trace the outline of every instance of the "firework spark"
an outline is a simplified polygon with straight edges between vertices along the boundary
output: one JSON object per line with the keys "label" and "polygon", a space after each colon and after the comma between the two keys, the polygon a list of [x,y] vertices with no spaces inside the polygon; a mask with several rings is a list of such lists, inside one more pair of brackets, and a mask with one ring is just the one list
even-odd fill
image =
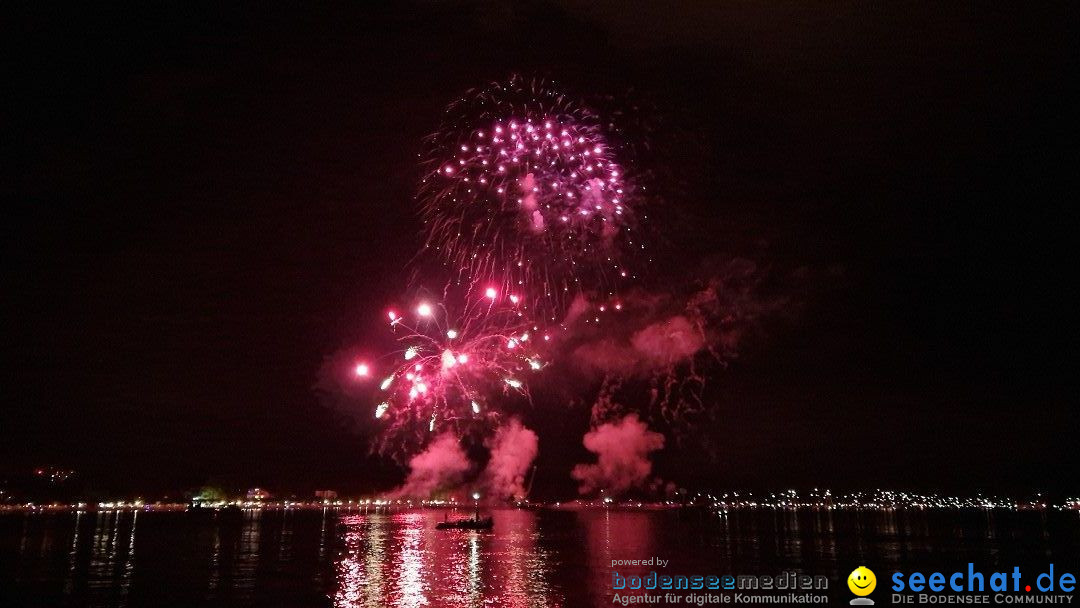
{"label": "firework spark", "polygon": [[551,322],[559,318],[575,295],[588,292],[612,292],[622,279],[633,278],[635,273],[622,262],[624,250],[644,247],[634,231],[636,192],[616,158],[616,149],[600,126],[598,116],[543,83],[515,78],[468,94],[449,108],[441,129],[431,137],[425,176],[419,194],[426,248],[466,289],[486,289],[487,296],[494,299],[495,285],[516,303],[519,298],[536,321]]}
{"label": "firework spark", "polygon": [[452,315],[444,304],[423,300],[415,306],[415,319],[390,311],[390,328],[396,334],[400,348],[387,357],[395,360],[379,385],[382,398],[374,410],[374,416],[392,429],[414,428],[421,425],[433,433],[446,427],[455,429],[462,424],[477,421],[489,421],[501,412],[494,402],[528,397],[524,376],[543,367],[541,355],[535,348],[527,348],[531,327],[515,306],[506,306],[489,298],[474,298],[459,315]]}

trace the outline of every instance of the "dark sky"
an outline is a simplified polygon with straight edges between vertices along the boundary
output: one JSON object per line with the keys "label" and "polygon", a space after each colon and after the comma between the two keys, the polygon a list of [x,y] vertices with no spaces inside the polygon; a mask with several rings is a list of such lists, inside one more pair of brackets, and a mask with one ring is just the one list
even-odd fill
{"label": "dark sky", "polygon": [[[772,327],[712,383],[709,401],[718,413],[716,460],[703,467],[695,454],[669,450],[659,460],[660,473],[690,485],[787,487],[888,485],[948,488],[1074,488],[1079,480],[1075,244],[1066,178],[1076,174],[1076,55],[1063,9],[1003,13],[978,3],[895,7],[860,2],[819,5],[679,2],[662,9],[611,3],[477,3],[302,10],[66,9],[14,11],[3,18],[7,29],[3,249],[3,369],[0,414],[0,471],[50,463],[71,466],[103,488],[168,489],[215,479],[301,489],[327,484],[357,490],[392,481],[387,468],[367,458],[362,439],[344,431],[312,391],[323,359],[381,330],[374,316],[404,289],[404,265],[420,243],[412,202],[421,138],[436,127],[443,106],[466,89],[516,72],[548,76],[585,95],[634,93],[652,101],[666,124],[694,135],[690,195],[674,199],[665,232],[689,267],[710,254],[747,257],[768,268],[805,268],[829,278],[803,292],[798,318]],[[573,492],[567,471],[579,459],[589,411],[538,410],[526,421],[541,432],[540,486],[551,495]]]}

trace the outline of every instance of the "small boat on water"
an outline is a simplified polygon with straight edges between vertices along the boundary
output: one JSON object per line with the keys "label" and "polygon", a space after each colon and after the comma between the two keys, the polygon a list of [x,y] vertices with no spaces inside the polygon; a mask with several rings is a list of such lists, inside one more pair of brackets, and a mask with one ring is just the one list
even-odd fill
{"label": "small boat on water", "polygon": [[480,530],[491,530],[493,527],[493,517],[481,518],[477,514],[474,518],[451,520],[447,520],[437,523],[436,528],[440,530],[455,529]]}

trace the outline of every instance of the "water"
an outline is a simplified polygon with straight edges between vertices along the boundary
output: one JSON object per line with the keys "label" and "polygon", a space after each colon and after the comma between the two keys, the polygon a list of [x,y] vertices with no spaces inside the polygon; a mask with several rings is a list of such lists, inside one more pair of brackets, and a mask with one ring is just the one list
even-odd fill
{"label": "water", "polygon": [[[7,606],[489,606],[612,606],[611,559],[671,559],[667,568],[619,567],[620,574],[639,574],[656,569],[668,574],[776,574],[789,569],[828,576],[833,599],[846,595],[842,579],[857,565],[866,564],[881,574],[899,568],[924,570],[953,569],[972,561],[988,570],[1019,565],[1039,573],[1052,561],[1058,572],[1080,570],[1080,516],[1075,512],[950,511],[920,512],[740,511],[725,516],[647,511],[534,511],[495,510],[495,532],[437,531],[433,526],[445,516],[442,511],[248,511],[241,513],[109,512],[0,514],[0,605]],[[887,602],[886,583],[878,594]]]}

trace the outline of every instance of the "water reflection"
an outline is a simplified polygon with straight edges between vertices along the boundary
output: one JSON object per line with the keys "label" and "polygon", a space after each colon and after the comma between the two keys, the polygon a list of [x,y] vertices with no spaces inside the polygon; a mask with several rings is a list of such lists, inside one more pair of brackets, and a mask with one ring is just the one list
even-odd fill
{"label": "water reflection", "polygon": [[140,511],[136,511],[131,514],[130,531],[128,535],[127,552],[121,576],[119,588],[119,605],[123,606],[127,604],[128,597],[134,571],[135,561],[135,549],[136,529]]}
{"label": "water reflection", "polygon": [[107,589],[112,586],[113,578],[112,566],[115,558],[115,529],[113,525],[114,520],[118,522],[120,514],[116,512],[99,512],[96,516],[95,529],[92,541],[92,547],[88,578],[88,585],[91,589],[100,590]]}
{"label": "water reflection", "polygon": [[[640,560],[655,556],[653,514],[646,512],[630,512],[603,510],[597,511],[589,510],[576,513],[576,523],[584,529],[588,570],[591,574],[587,586],[594,605],[611,604],[611,564],[613,560]],[[644,571],[642,567],[619,568],[621,573],[641,575]]]}
{"label": "water reflection", "polygon": [[294,528],[293,523],[295,518],[293,510],[286,510],[283,514],[279,541],[278,554],[278,560],[281,562],[288,562],[293,560],[293,540]]}
{"label": "water reflection", "polygon": [[538,546],[539,533],[535,513],[524,511],[501,511],[494,514],[497,533],[457,530],[437,531],[434,526],[442,518],[435,512],[367,513],[343,518],[344,546],[335,565],[338,580],[334,603],[338,608],[391,605],[416,608],[420,606],[477,607],[488,605],[515,607],[562,606],[562,597],[551,583],[553,555]]}
{"label": "water reflection", "polygon": [[[550,553],[537,545],[540,534],[536,513],[527,511],[508,511],[505,517],[497,518],[497,524],[502,526],[498,534],[475,536],[477,549],[477,563],[483,554],[494,562],[496,578],[492,586],[496,588],[498,605],[519,607],[558,606],[563,604],[561,594],[551,585],[553,565],[558,560]],[[497,592],[498,580],[505,581],[503,591]],[[484,552],[479,552],[480,541],[484,541]]]}
{"label": "water reflection", "polygon": [[76,514],[73,527],[72,538],[68,555],[67,569],[64,581],[64,595],[70,596],[74,590],[75,576],[79,546],[80,535],[79,531],[84,512],[80,510]]}
{"label": "water reflection", "polygon": [[[444,512],[370,510],[269,511],[178,513],[115,511],[0,515],[0,606],[293,606],[302,608],[403,606],[440,608],[611,606],[611,561],[659,557],[672,562],[664,570],[674,574],[773,574],[790,569],[839,578],[857,562],[879,564],[882,570],[907,567],[934,568],[975,560],[1043,569],[1050,560],[1063,571],[1080,571],[1080,514],[995,511],[736,511],[721,514],[636,511],[495,510],[495,531],[435,530]],[[624,575],[650,570],[646,567],[620,569]]]}
{"label": "water reflection", "polygon": [[344,529],[344,548],[340,554],[335,567],[337,578],[337,593],[335,597],[335,606],[379,606],[386,595],[382,567],[385,557],[385,543],[387,523],[386,517],[378,515],[358,515],[345,517],[341,522]]}
{"label": "water reflection", "polygon": [[219,526],[214,526],[211,547],[211,555],[209,565],[208,585],[207,585],[209,597],[215,597],[219,585],[221,565],[221,535]]}
{"label": "water reflection", "polygon": [[260,508],[243,512],[244,521],[239,548],[237,554],[232,575],[232,585],[238,599],[242,600],[250,598],[256,582],[256,575],[259,559],[261,523],[263,512]]}

